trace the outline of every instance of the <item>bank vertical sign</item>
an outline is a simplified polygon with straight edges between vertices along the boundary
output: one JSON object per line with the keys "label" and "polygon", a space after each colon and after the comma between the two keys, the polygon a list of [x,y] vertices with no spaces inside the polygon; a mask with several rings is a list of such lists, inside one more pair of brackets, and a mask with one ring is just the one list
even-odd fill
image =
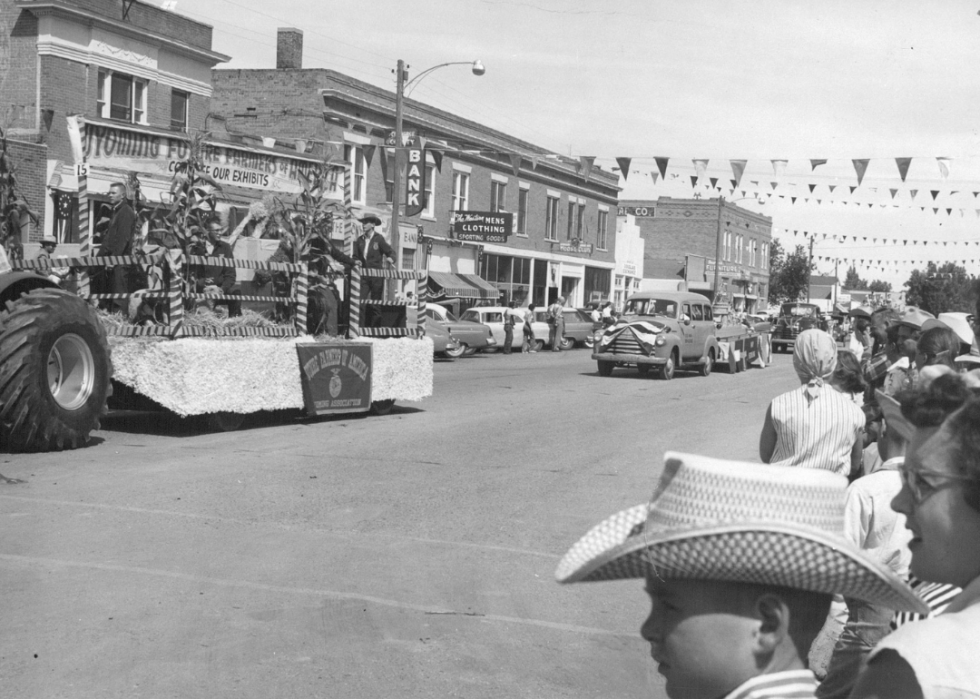
{"label": "bank vertical sign", "polygon": [[406,150],[407,156],[406,188],[405,195],[405,217],[417,216],[426,208],[425,183],[425,150],[420,148],[410,148]]}

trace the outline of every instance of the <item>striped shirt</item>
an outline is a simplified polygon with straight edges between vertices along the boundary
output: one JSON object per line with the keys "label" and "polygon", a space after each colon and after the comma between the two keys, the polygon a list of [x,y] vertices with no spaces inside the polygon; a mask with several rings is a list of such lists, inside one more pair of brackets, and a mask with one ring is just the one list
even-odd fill
{"label": "striped shirt", "polygon": [[802,669],[761,675],[746,681],[723,699],[814,699],[817,687],[817,682],[812,672],[807,669]]}
{"label": "striped shirt", "polygon": [[847,475],[851,467],[850,455],[855,443],[860,437],[865,424],[865,414],[851,399],[826,385],[817,398],[810,398],[805,391],[806,385],[781,395],[773,400],[770,409],[776,433],[776,445],[770,464],[829,470],[840,475]]}
{"label": "striped shirt", "polygon": [[[942,614],[951,601],[959,595],[962,590],[958,587],[950,584],[925,582],[910,574],[909,579],[909,585],[930,609],[929,617]],[[925,619],[926,615],[910,612],[896,612],[891,625],[893,629],[908,623]]]}

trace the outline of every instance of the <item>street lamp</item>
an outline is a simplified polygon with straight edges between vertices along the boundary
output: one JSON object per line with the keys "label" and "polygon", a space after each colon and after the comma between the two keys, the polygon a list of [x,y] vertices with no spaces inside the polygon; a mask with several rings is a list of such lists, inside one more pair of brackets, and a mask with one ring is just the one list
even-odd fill
{"label": "street lamp", "polygon": [[[719,194],[719,203],[718,214],[716,248],[712,306],[716,306],[719,297],[720,285],[720,272],[723,242],[722,215],[725,203],[724,197]],[[727,203],[734,203],[745,200],[752,199],[756,201],[762,206],[765,202],[758,194],[752,197],[743,197],[733,200]]]}
{"label": "street lamp", "polygon": [[400,58],[397,63],[396,74],[396,86],[395,163],[393,178],[391,230],[396,254],[396,270],[401,271],[403,255],[399,229],[400,207],[400,177],[399,154],[403,146],[403,107],[405,88],[409,87],[410,91],[416,87],[422,79],[437,69],[453,65],[470,65],[474,75],[480,76],[485,73],[485,68],[480,60],[457,62],[448,62],[431,67],[421,72],[414,78],[406,82],[408,66]]}

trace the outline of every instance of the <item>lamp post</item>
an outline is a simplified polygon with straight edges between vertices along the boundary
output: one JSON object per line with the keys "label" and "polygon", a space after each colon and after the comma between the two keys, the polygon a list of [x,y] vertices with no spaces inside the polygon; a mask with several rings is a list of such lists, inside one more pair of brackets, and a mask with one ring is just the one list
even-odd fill
{"label": "lamp post", "polygon": [[[725,201],[723,196],[719,194],[718,205],[717,234],[716,243],[715,269],[714,273],[712,306],[717,305],[720,288],[720,272],[723,242],[722,214],[724,209]],[[756,195],[753,197],[742,197],[727,203],[734,203],[741,201],[751,199],[756,201],[761,205],[766,203]]]}
{"label": "lamp post", "polygon": [[480,60],[457,62],[449,62],[430,67],[420,73],[412,79],[406,81],[408,67],[403,60],[399,59],[397,63],[396,74],[395,154],[395,163],[393,175],[392,208],[391,228],[393,241],[395,245],[396,258],[395,262],[397,271],[401,271],[403,256],[399,226],[400,210],[400,189],[401,183],[399,157],[403,148],[403,106],[406,87],[411,92],[419,83],[426,76],[437,69],[453,65],[470,65],[474,75],[480,76],[485,73],[485,68]]}

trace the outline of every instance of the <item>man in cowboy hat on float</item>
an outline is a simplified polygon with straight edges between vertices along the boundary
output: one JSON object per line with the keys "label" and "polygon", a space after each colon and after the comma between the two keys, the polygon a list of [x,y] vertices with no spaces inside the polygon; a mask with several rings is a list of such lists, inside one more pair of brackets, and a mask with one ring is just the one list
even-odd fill
{"label": "man in cowboy hat on float", "polygon": [[[50,265],[54,251],[58,243],[57,239],[53,236],[49,235],[45,235],[40,240],[41,249],[34,260],[39,261],[46,261]],[[70,272],[70,268],[53,268],[49,267],[45,269],[39,269],[38,272],[45,275],[51,281],[59,285]]]}
{"label": "man in cowboy hat on float", "polygon": [[[362,234],[355,242],[354,251],[354,257],[365,269],[383,269],[385,259],[392,263],[395,256],[394,251],[381,233],[376,230],[376,226],[380,226],[382,222],[378,216],[370,214],[359,219],[363,227]],[[361,277],[361,299],[383,300],[384,290],[384,279],[380,277]]]}
{"label": "man in cowboy hat on float", "polygon": [[672,699],[801,699],[815,696],[816,680],[807,666],[808,651],[826,619],[833,592],[895,609],[924,610],[923,602],[892,572],[863,553],[843,537],[846,479],[826,471],[734,462],[668,451],[664,472],[649,504],[627,509],[595,527],[565,554],[555,573],[559,583],[644,578],[653,609],[641,629]]}

